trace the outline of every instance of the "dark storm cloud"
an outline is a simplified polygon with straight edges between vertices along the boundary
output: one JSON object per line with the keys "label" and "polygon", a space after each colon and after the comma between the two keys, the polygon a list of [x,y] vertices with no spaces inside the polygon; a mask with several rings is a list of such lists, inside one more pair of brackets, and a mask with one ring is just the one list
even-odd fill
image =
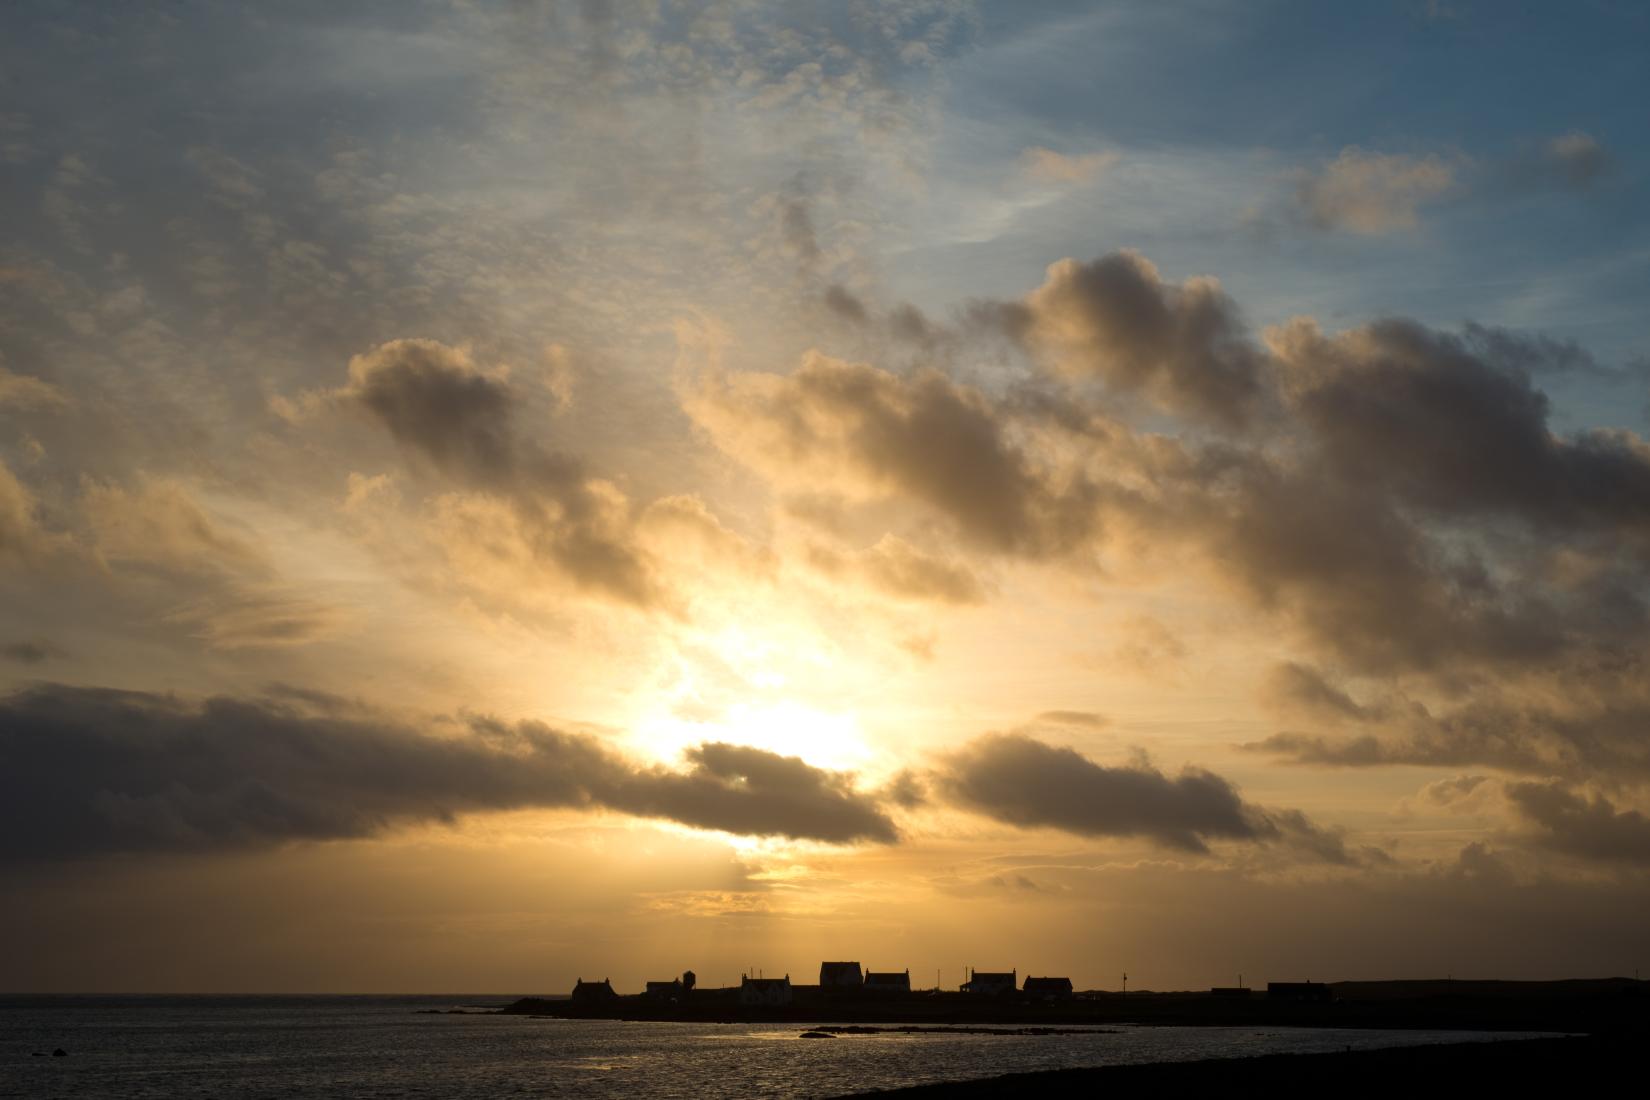
{"label": "dark storm cloud", "polygon": [[1180,459],[1146,468],[1154,510],[1138,513],[1152,535],[1200,548],[1218,571],[1257,604],[1292,619],[1319,656],[1361,673],[1427,672],[1450,677],[1474,668],[1528,669],[1581,652],[1618,662],[1639,646],[1646,620],[1644,593],[1650,562],[1650,446],[1626,431],[1591,431],[1565,437],[1550,430],[1548,403],[1526,372],[1533,362],[1576,358],[1567,346],[1478,329],[1459,336],[1392,319],[1327,337],[1311,321],[1297,321],[1267,334],[1279,415],[1250,438],[1212,444],[1181,443]]}
{"label": "dark storm cloud", "polygon": [[1023,321],[1015,322],[1012,307],[1004,307],[1011,331],[1022,331],[1033,346],[1049,354],[1060,371],[1073,376],[1098,378],[1117,390],[1144,394],[1169,411],[1229,427],[1245,424],[1264,395],[1264,358],[1245,332],[1235,305],[1213,279],[1196,279],[1177,285],[1165,282],[1151,263],[1135,252],[1123,250],[1087,263],[1065,260],[1050,266],[1044,283],[1017,308],[1026,312]]}
{"label": "dark storm cloud", "polygon": [[845,776],[809,766],[802,760],[751,747],[722,743],[707,743],[687,751],[690,770],[681,774],[654,769],[633,774],[596,793],[613,808],[640,816],[665,818],[704,828],[749,835],[781,835],[843,843],[860,841],[893,842],[899,838],[893,824],[870,797],[857,794]]}
{"label": "dark storm cloud", "polygon": [[838,843],[895,841],[896,829],[871,796],[858,794],[847,777],[762,750],[710,743],[690,751],[684,771],[638,765],[589,736],[561,732],[539,723],[471,719],[457,736],[437,737],[319,697],[213,698],[192,702],[157,694],[42,685],[0,698],[0,858],[10,862],[62,859],[116,852],[205,851],[261,847],[292,841],[367,837],[398,824],[451,820],[458,814],[533,808],[604,809],[741,834],[786,836]]}
{"label": "dark storm cloud", "polygon": [[585,587],[634,605],[653,605],[664,599],[647,556],[634,541],[630,515],[616,493],[600,489],[576,458],[542,449],[516,422],[521,399],[501,375],[482,372],[463,351],[430,340],[397,340],[380,346],[350,362],[350,384],[330,396],[363,409],[384,426],[400,446],[459,487],[508,500],[536,555]]}
{"label": "dark storm cloud", "polygon": [[1179,504],[1181,528],[1212,556],[1218,569],[1257,605],[1290,617],[1315,649],[1370,671],[1407,670],[1463,658],[1476,661],[1526,661],[1550,655],[1561,641],[1560,625],[1536,592],[1500,591],[1474,548],[1437,541],[1383,496],[1326,476],[1323,469],[1248,459],[1226,470],[1212,492],[1199,488]]}
{"label": "dark storm cloud", "polygon": [[1586,796],[1579,794],[1557,781],[1508,783],[1503,792],[1517,811],[1527,821],[1543,830],[1542,842],[1558,851],[1600,861],[1650,865],[1650,819],[1637,810],[1618,810],[1612,802],[1601,795]]}
{"label": "dark storm cloud", "polygon": [[[1539,526],[1565,528],[1581,525],[1638,533],[1650,527],[1650,446],[1624,432],[1591,431],[1566,440],[1549,431],[1549,402],[1522,370],[1532,356],[1563,356],[1564,347],[1515,343],[1486,329],[1470,330],[1466,340],[1410,322],[1390,319],[1332,338],[1323,338],[1311,324],[1294,324],[1274,344],[1288,368],[1292,407],[1335,473],[1348,482],[1385,488],[1398,501],[1455,515],[1507,514]],[[1500,363],[1484,357],[1484,352],[1512,359]]]}
{"label": "dark storm cloud", "polygon": [[1097,764],[1072,749],[1054,746],[1017,733],[982,736],[947,758],[935,775],[936,784],[955,804],[1020,828],[1048,827],[1087,836],[1142,836],[1170,848],[1199,853],[1208,852],[1206,840],[1222,839],[1258,842],[1280,841],[1308,849],[1314,857],[1333,862],[1350,861],[1338,837],[1318,828],[1297,811],[1266,811],[1244,802],[1230,782],[1210,772],[1189,767],[1173,778],[1147,765],[1112,767]]}

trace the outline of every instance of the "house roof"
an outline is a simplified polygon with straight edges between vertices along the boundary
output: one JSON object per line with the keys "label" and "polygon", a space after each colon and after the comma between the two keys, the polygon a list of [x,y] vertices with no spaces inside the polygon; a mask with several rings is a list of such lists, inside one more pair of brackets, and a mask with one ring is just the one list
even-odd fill
{"label": "house roof", "polygon": [[577,980],[571,995],[574,999],[587,999],[593,997],[605,998],[618,996],[607,978],[599,982],[593,981],[586,981],[581,978]]}
{"label": "house roof", "polygon": [[865,984],[882,983],[909,983],[909,971],[895,972],[867,972],[865,974]]}
{"label": "house roof", "polygon": [[1073,987],[1069,978],[1063,977],[1036,977],[1028,976],[1024,981],[1024,990],[1029,991],[1055,991],[1070,992]]}
{"label": "house roof", "polygon": [[1012,982],[1015,978],[1015,972],[996,972],[974,971],[970,980],[982,982]]}
{"label": "house roof", "polygon": [[756,987],[760,988],[783,987],[789,987],[790,982],[788,976],[773,979],[742,977],[741,983],[742,987]]}

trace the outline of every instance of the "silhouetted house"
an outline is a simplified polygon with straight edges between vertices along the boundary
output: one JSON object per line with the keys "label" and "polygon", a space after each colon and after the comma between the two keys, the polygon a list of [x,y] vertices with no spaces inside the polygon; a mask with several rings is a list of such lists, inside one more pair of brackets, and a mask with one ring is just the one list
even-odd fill
{"label": "silhouetted house", "polygon": [[909,971],[900,972],[865,972],[863,989],[867,993],[908,994],[911,990]]}
{"label": "silhouetted house", "polygon": [[603,982],[584,982],[581,978],[577,980],[571,995],[571,1002],[575,1004],[596,1004],[616,1000],[618,996],[612,987],[609,980],[604,978]]}
{"label": "silhouetted house", "polygon": [[989,972],[971,971],[969,980],[962,984],[961,991],[967,993],[989,995],[1012,994],[1015,990],[1018,982],[1016,970],[1008,972]]}
{"label": "silhouetted house", "polygon": [[749,1006],[779,1006],[792,1004],[792,988],[788,975],[782,978],[773,979],[742,977],[739,995],[739,1004]]}
{"label": "silhouetted house", "polygon": [[1268,982],[1267,993],[1269,999],[1288,1000],[1292,1001],[1325,1003],[1333,1000],[1333,994],[1329,986],[1323,983],[1309,982]]}
{"label": "silhouetted house", "polygon": [[1033,977],[1028,975],[1023,984],[1023,992],[1029,996],[1043,1000],[1070,999],[1073,995],[1073,985],[1068,977]]}
{"label": "silhouetted house", "polygon": [[862,985],[863,979],[860,963],[851,961],[831,962],[821,962],[819,983],[822,990],[838,989],[846,987],[858,987]]}
{"label": "silhouetted house", "polygon": [[672,1002],[679,1000],[683,992],[683,983],[679,978],[669,981],[648,981],[645,985],[645,996],[653,1000]]}
{"label": "silhouetted house", "polygon": [[1209,991],[1213,997],[1233,998],[1244,998],[1250,996],[1251,990],[1247,987],[1214,987]]}

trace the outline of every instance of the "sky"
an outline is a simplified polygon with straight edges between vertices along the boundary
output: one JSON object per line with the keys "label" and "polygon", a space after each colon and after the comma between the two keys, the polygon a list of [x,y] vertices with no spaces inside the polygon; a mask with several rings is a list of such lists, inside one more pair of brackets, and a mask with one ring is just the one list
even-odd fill
{"label": "sky", "polygon": [[774,3],[654,0],[60,4],[20,0],[0,16],[0,768],[0,990],[182,992],[559,992],[596,975],[629,992],[692,967],[707,987],[755,970],[809,980],[832,957],[954,988],[966,967],[1068,975],[1081,987],[1182,989],[1267,980],[1628,975],[1650,960],[1650,280],[1649,11],[1634,3],[1497,4],[1482,0]]}

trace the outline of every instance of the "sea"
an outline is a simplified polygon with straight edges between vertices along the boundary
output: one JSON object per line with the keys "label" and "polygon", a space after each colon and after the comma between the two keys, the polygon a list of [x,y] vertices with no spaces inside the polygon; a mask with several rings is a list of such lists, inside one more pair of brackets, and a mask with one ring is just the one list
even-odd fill
{"label": "sea", "polygon": [[[481,1014],[514,996],[0,996],[0,1097],[49,1098],[376,1098],[649,1097],[680,1098],[833,1097],[867,1090],[1047,1069],[1514,1038],[1514,1033],[1442,1031],[1112,1025],[1048,1035],[949,1033],[847,1035],[830,1039],[803,1039],[797,1024],[717,1024],[567,1020]],[[469,1009],[477,1014],[445,1014],[448,1009]]]}

